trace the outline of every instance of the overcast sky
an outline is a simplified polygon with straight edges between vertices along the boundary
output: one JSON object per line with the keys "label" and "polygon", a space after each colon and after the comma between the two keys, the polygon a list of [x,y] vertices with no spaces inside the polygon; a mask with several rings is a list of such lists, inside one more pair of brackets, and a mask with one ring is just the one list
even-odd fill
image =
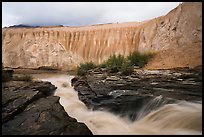
{"label": "overcast sky", "polygon": [[171,10],[179,5],[180,2],[2,2],[2,27],[14,25],[19,24],[34,25],[47,26],[54,25],[77,26],[90,25],[94,24],[124,22],[142,21],[150,19],[167,14]]}

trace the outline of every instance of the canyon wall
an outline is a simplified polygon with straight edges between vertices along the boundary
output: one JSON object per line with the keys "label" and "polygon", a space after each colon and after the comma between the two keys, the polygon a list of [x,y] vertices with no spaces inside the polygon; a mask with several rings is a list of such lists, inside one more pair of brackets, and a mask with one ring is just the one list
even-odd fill
{"label": "canyon wall", "polygon": [[[98,25],[75,27],[50,27],[28,28],[3,28],[2,33],[2,60],[4,67],[19,68],[37,68],[45,66],[63,70],[71,70],[76,68],[76,66],[83,62],[92,61],[96,63],[100,63],[107,59],[112,54],[121,54],[126,56],[131,52],[135,50],[142,52],[157,52],[155,58],[148,64],[146,68],[153,69],[167,68],[183,66],[195,66],[202,65],[202,19],[202,3],[196,2],[191,3],[185,3],[181,4],[176,8],[168,13],[167,15],[141,22],[134,22]],[[188,49],[189,52],[193,51],[192,56],[196,55],[196,57],[193,61],[189,62],[189,58],[193,58],[187,53],[182,55],[183,59],[185,64],[180,63],[179,60],[172,60],[167,58],[176,58],[178,54],[175,54],[176,57],[171,57],[171,52],[179,50],[180,49]],[[167,66],[169,59],[172,65]],[[170,55],[165,57],[162,53],[163,53]]]}

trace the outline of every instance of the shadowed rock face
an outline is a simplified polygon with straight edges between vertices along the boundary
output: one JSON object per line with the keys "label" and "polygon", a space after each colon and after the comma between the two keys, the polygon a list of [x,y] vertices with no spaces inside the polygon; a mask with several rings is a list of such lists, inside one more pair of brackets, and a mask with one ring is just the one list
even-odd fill
{"label": "shadowed rock face", "polygon": [[77,122],[77,120],[68,116],[63,107],[59,103],[59,97],[51,95],[56,88],[56,87],[49,82],[33,82],[13,81],[10,81],[2,83],[2,134],[5,135],[86,135],[84,134],[90,135],[92,134],[90,130],[82,123]]}
{"label": "shadowed rock face", "polygon": [[[3,43],[2,50],[3,63],[5,67],[19,68],[17,67],[26,68],[31,68],[48,67],[66,70],[74,69],[79,63],[87,61],[92,61],[96,63],[100,63],[108,58],[112,54],[121,54],[126,56],[131,52],[135,50],[143,52],[150,52],[148,51],[158,52],[158,56],[156,56],[147,68],[165,68],[193,66],[197,66],[202,64],[201,56],[202,30],[202,3],[183,3],[166,15],[150,20],[142,22],[136,22],[90,26],[76,27],[63,27],[17,28],[4,28],[2,31],[3,35],[2,36]],[[185,54],[181,54],[182,57],[178,56],[179,52],[175,51],[182,51],[184,50],[189,51]],[[165,55],[175,52],[174,56],[163,56],[165,51]],[[192,60],[188,52],[195,56]],[[154,64],[159,62],[159,64],[154,65]],[[161,54],[160,51],[164,51]]]}
{"label": "shadowed rock face", "polygon": [[79,99],[85,103],[89,108],[95,109],[108,110],[119,115],[124,116],[128,116],[131,120],[135,120],[141,112],[146,113],[150,113],[151,109],[155,109],[165,104],[174,103],[180,100],[184,100],[192,102],[202,101],[202,71],[199,67],[197,70],[192,69],[170,70],[143,70],[139,69],[129,76],[123,76],[119,74],[109,74],[105,73],[101,70],[96,69],[91,71],[85,76],[78,76],[72,79],[72,84],[74,88],[78,93]]}

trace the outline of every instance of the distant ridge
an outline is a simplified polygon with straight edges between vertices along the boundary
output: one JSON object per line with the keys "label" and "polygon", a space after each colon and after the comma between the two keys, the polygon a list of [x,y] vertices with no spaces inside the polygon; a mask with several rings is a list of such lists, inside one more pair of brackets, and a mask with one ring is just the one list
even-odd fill
{"label": "distant ridge", "polygon": [[[34,26],[22,24],[18,24],[20,25],[15,25],[7,27],[4,28],[32,28],[45,27],[54,27],[52,26]],[[55,25],[55,27],[63,27],[63,25]]]}

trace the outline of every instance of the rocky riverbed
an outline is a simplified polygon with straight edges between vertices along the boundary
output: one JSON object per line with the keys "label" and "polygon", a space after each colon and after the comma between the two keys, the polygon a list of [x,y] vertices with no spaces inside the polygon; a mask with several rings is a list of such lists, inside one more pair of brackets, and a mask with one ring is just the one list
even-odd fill
{"label": "rocky riverbed", "polygon": [[97,69],[89,71],[85,76],[78,76],[72,79],[72,84],[74,88],[78,93],[80,100],[86,104],[88,108],[95,110],[107,110],[122,116],[127,116],[133,121],[139,117],[140,112],[147,113],[156,108],[164,104],[171,103],[183,100],[187,101],[196,102],[202,102],[202,71],[200,67],[192,69],[186,68],[181,68],[169,70],[153,70],[135,69],[134,73],[128,76],[124,76],[119,73],[115,74],[111,74],[107,73],[105,69]]}
{"label": "rocky riverbed", "polygon": [[9,81],[2,83],[2,134],[5,135],[92,135],[91,131],[87,127],[85,124],[77,122],[77,120],[69,116],[59,102],[59,97],[53,95],[54,91],[55,91],[56,87],[49,82],[35,81],[31,81],[27,82],[23,81],[14,81]]}
{"label": "rocky riverbed", "polygon": [[[110,74],[104,69],[96,69],[89,71],[87,75],[83,76],[77,76],[71,80],[74,88],[78,93],[79,99],[85,103],[88,108],[95,110],[107,110],[111,112],[124,117],[127,117],[133,121],[142,117],[148,113],[153,109],[155,109],[165,104],[173,103],[179,101],[184,100],[192,102],[198,102],[202,103],[202,69],[189,69],[181,68],[183,69],[165,70],[153,70],[135,69],[134,73],[128,76],[121,75],[120,73]],[[2,134],[6,135],[10,134],[13,135],[79,135],[92,134],[85,124],[77,122],[77,120],[69,116],[59,102],[59,97],[53,95],[57,87],[56,87],[49,82],[35,81],[12,81],[2,82]]]}

